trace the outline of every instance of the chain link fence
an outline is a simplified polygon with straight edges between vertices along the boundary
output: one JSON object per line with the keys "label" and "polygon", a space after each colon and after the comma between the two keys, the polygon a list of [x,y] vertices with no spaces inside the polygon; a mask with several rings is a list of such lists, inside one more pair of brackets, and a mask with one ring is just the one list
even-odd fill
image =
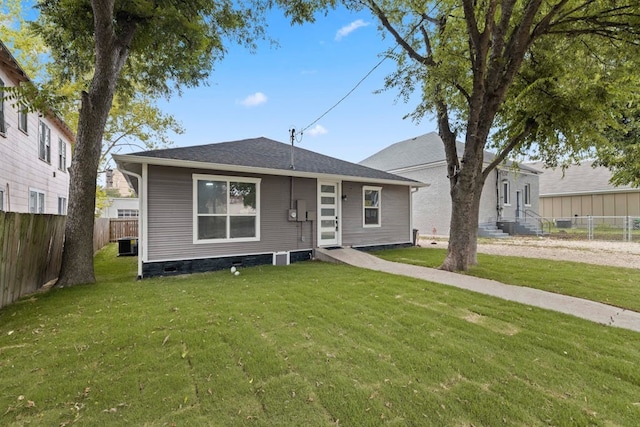
{"label": "chain link fence", "polygon": [[588,240],[619,241],[640,242],[640,217],[626,216],[575,216],[571,218],[540,218],[539,221],[544,235],[554,238],[563,239]]}

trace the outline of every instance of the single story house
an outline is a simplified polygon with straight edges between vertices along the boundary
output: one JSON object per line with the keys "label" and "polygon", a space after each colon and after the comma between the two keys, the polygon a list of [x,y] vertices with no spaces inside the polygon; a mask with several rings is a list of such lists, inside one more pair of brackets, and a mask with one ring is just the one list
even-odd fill
{"label": "single story house", "polygon": [[[421,235],[447,236],[450,231],[451,208],[450,185],[447,175],[446,157],[443,142],[437,132],[431,132],[420,136],[395,143],[363,160],[360,164],[422,182],[428,182],[430,187],[417,191],[413,199],[413,215],[414,225]],[[538,201],[539,173],[537,169],[521,164],[516,167],[509,161],[492,171],[486,180],[481,197],[479,217],[479,235],[490,237],[505,236],[497,228],[516,234],[535,234],[539,232],[537,219],[539,208]],[[495,158],[495,154],[484,151],[484,162],[486,166]],[[457,150],[460,155],[464,152],[464,143],[458,142]]]}
{"label": "single story house", "polygon": [[412,244],[413,235],[411,196],[414,189],[426,185],[414,180],[323,155],[266,138],[265,137],[205,145],[155,150],[113,156],[121,172],[130,177],[140,201],[139,277],[143,277],[224,269],[236,265],[281,264],[310,259],[318,247],[348,246],[362,248]]}
{"label": "single story house", "polygon": [[610,182],[612,172],[606,167],[593,167],[593,161],[585,161],[580,164],[569,165],[564,171],[560,167],[553,169],[544,167],[542,163],[534,163],[530,165],[543,171],[540,178],[540,213],[546,218],[555,220],[560,219],[571,219],[575,217],[591,216],[620,217],[625,216],[640,217],[640,188],[635,188],[628,185],[614,187]]}

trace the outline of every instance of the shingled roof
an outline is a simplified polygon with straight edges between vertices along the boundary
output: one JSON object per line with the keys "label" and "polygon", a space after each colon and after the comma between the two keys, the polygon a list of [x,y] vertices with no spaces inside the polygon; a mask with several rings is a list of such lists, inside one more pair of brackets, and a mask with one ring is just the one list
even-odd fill
{"label": "shingled roof", "polygon": [[640,189],[634,188],[629,185],[614,186],[609,182],[612,175],[611,171],[605,167],[593,167],[593,161],[585,161],[580,164],[569,165],[564,171],[559,167],[554,169],[550,168],[544,168],[543,162],[532,163],[531,166],[541,169],[543,173],[540,176],[539,187],[540,185],[540,196],[574,195],[583,194],[606,193],[617,192],[640,191]]}
{"label": "shingled roof", "polygon": [[266,138],[255,138],[196,146],[181,147],[139,152],[123,155],[113,155],[119,164],[128,163],[142,163],[197,167],[205,167],[209,169],[219,168],[230,171],[232,167],[240,171],[260,173],[271,173],[279,175],[305,176],[314,175],[326,175],[358,178],[362,180],[384,181],[413,186],[425,186],[422,183],[379,170],[345,161],[297,147],[293,147],[293,169],[291,165],[291,145]]}
{"label": "shingled roof", "polygon": [[[388,171],[396,171],[402,169],[442,162],[446,161],[446,156],[443,142],[437,132],[431,132],[426,134],[395,143],[361,161],[360,164],[370,167]],[[489,163],[495,158],[495,154],[488,151],[484,151],[484,162]],[[536,169],[520,164],[520,169],[530,172],[539,173]],[[460,154],[464,151],[464,143],[457,141],[457,149]],[[506,165],[511,166],[513,162],[507,161]]]}

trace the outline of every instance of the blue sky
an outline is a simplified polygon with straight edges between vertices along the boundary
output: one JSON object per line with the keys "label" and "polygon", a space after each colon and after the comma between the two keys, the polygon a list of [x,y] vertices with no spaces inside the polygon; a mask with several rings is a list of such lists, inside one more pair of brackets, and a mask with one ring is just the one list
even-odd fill
{"label": "blue sky", "polygon": [[[289,142],[289,129],[293,126],[300,129],[308,126],[349,92],[381,59],[380,54],[393,42],[388,38],[384,40],[373,17],[365,11],[357,13],[339,9],[318,18],[315,23],[292,27],[282,15],[275,12],[270,15],[268,33],[280,44],[276,49],[263,42],[254,54],[241,47],[231,46],[225,58],[216,65],[206,86],[184,90],[182,96],[175,95],[169,100],[160,104],[163,111],[173,114],[184,126],[185,133],[174,137],[175,146],[197,145],[263,136],[283,142]],[[395,70],[395,62],[386,59],[351,95],[303,134],[297,146],[353,162],[357,162],[393,143],[436,130],[435,122],[426,116],[419,125],[402,117],[414,110],[420,97],[419,92],[408,104],[396,99],[397,92],[393,90],[378,94],[372,93],[384,87],[384,77]]]}

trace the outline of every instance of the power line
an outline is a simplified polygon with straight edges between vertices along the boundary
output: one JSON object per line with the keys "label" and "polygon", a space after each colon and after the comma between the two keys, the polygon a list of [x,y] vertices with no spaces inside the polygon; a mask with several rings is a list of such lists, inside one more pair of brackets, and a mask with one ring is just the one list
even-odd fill
{"label": "power line", "polygon": [[[358,81],[352,89],[332,106],[316,119],[308,125],[298,132],[293,131],[292,135],[302,135],[304,131],[308,129],[319,121],[340,104],[347,98],[370,76],[385,60],[389,58],[390,54],[394,52],[400,45],[398,42],[391,51],[387,52],[383,58],[362,78]],[[408,36],[412,35],[415,30],[423,23],[425,18],[423,17],[419,22],[415,24],[413,28],[409,31]]]}
{"label": "power line", "polygon": [[[332,106],[316,119],[300,131],[299,134],[301,134],[319,121],[330,112],[334,109],[353,93],[389,56],[386,56],[380,60],[364,77],[359,80],[351,90]],[[398,46],[397,44],[392,51],[396,49]]]}

